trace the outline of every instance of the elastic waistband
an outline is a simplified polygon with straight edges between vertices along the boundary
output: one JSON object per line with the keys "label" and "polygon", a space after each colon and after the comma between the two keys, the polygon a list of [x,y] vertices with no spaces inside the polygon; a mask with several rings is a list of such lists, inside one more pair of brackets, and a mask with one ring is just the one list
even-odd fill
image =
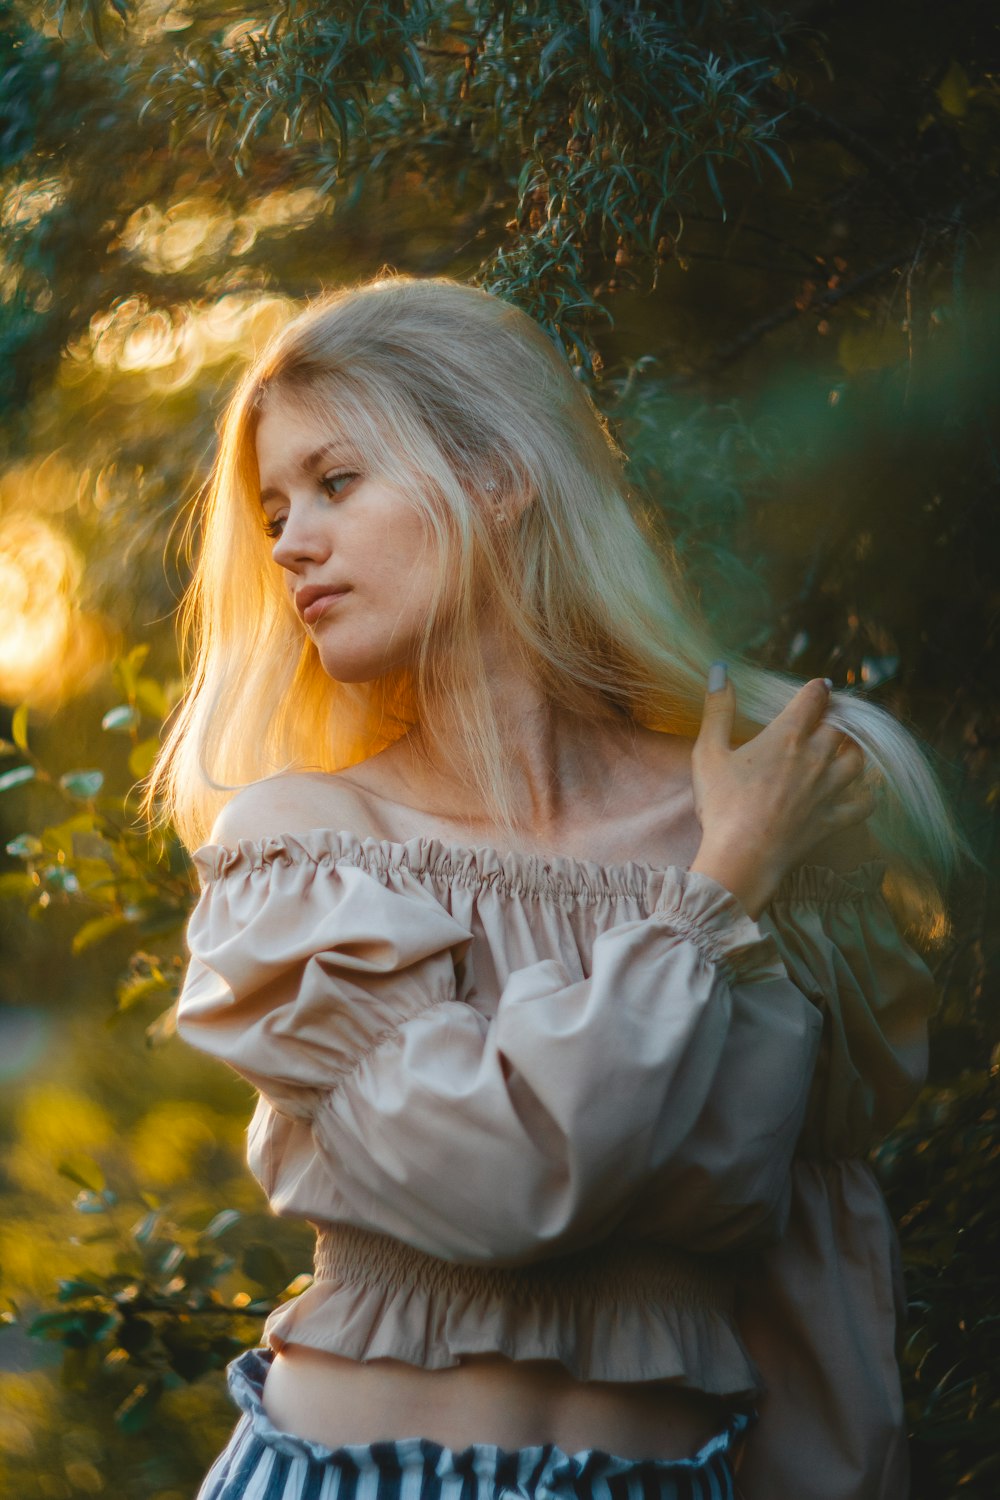
{"label": "elastic waistband", "polygon": [[436,1258],[389,1236],[347,1224],[316,1224],[315,1279],[353,1285],[374,1285],[396,1291],[413,1289],[454,1298],[501,1298],[505,1304],[578,1303],[582,1299],[677,1303],[729,1313],[734,1299],[732,1264],[720,1257],[716,1263],[658,1244],[616,1240],[525,1266],[468,1265]]}
{"label": "elastic waistband", "polygon": [[335,1448],[279,1430],[268,1417],[262,1402],[264,1383],[275,1352],[267,1346],[247,1349],[227,1366],[227,1383],[232,1400],[246,1415],[254,1434],[265,1444],[290,1457],[307,1457],[316,1462],[340,1466],[359,1474],[375,1472],[397,1479],[402,1467],[431,1465],[439,1478],[449,1474],[474,1475],[490,1480],[507,1471],[531,1475],[530,1490],[554,1484],[628,1475],[662,1480],[704,1467],[711,1459],[728,1455],[754,1420],[753,1412],[734,1411],[724,1429],[715,1435],[689,1459],[630,1460],[594,1448],[569,1455],[553,1443],[510,1451],[491,1444],[475,1444],[457,1451],[420,1437],[408,1437],[393,1441],[345,1445]]}

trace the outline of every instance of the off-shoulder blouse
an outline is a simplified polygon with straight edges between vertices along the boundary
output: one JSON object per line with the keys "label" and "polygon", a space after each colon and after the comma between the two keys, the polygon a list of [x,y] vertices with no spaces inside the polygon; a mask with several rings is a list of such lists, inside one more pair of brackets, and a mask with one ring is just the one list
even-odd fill
{"label": "off-shoulder blouse", "polygon": [[248,1131],[248,1161],[276,1213],[310,1220],[318,1233],[312,1286],[269,1316],[263,1338],[275,1349],[297,1342],[360,1360],[387,1357],[438,1369],[476,1352],[561,1361],[579,1380],[668,1381],[758,1405],[760,1416],[740,1476],[749,1500],[796,1494],[815,1500],[903,1500],[906,1445],[894,1344],[900,1306],[894,1230],[865,1154],[915,1097],[925,1071],[926,1021],[938,997],[929,968],[902,939],[881,891],[885,865],[875,858],[844,875],[817,864],[791,871],[755,923],[734,895],[705,872],[456,847],[428,837],[396,842],[316,829],[195,851],[202,891],[187,927],[191,958],[177,1011],[180,1035],[238,1070],[260,1093]]}

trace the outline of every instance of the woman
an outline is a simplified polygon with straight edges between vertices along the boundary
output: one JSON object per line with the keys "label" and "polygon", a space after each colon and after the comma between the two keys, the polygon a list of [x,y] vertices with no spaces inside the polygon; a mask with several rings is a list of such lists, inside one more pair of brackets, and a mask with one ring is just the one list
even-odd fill
{"label": "woman", "polygon": [[864,1155],[918,1092],[935,983],[910,943],[942,915],[939,889],[965,848],[917,742],[883,709],[737,660],[727,675],[671,552],[624,483],[621,452],[562,357],[525,313],[452,280],[390,276],[319,299],[279,333],[238,385],[223,426],[185,622],[197,649],[191,687],[149,787],[192,848],[201,883],[177,1025],[186,1040],[234,1066],[258,1091],[247,1156],[276,1213],[309,1220],[318,1231],[314,1283],[267,1318],[262,1342],[228,1369],[241,1420],[202,1486],[201,1498],[458,1492],[589,1493],[902,1500],[906,1463],[895,1339],[899,1299],[892,1226]]}

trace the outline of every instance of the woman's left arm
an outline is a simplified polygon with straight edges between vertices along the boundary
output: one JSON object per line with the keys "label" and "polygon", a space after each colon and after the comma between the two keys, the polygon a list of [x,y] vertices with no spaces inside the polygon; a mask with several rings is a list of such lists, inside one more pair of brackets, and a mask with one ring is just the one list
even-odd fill
{"label": "woman's left arm", "polygon": [[866,1155],[916,1098],[927,1070],[927,1021],[938,1005],[939,991],[930,968],[902,934],[882,893],[883,863],[870,848],[859,862],[805,866],[786,881],[761,925],[773,928],[790,972],[808,987],[823,1017],[822,1047],[790,1183],[791,1200],[786,1230],[779,1241],[744,1259],[737,1305],[739,1330],[767,1390],[739,1473],[747,1500],[808,1493],[815,1500],[892,1500],[909,1493],[905,1412],[896,1353],[906,1309],[899,1250],[892,1219]]}
{"label": "woman's left arm", "polygon": [[[863,1158],[911,1105],[926,1076],[928,1019],[937,1008],[940,993],[932,970],[902,934],[882,891],[885,864],[864,825],[817,846],[811,860],[787,874],[759,922],[774,937],[790,977],[820,1012],[824,1028],[797,1154],[817,1159]],[[686,1141],[629,1217],[636,1231],[702,1252],[721,1251],[776,1239],[784,1230],[790,1202],[791,1177],[779,1195],[770,1179],[768,1141],[747,1142],[756,1112],[746,1107],[768,1084],[765,1028],[755,1034],[751,1016],[744,1011],[743,1026],[731,1031],[713,1090]]]}
{"label": "woman's left arm", "polygon": [[912,1105],[925,1079],[928,1061],[928,1023],[941,1000],[938,982],[926,961],[904,936],[883,893],[885,863],[877,857],[844,874],[816,865],[795,871],[778,892],[764,925],[773,932],[789,971],[819,1005],[824,1024],[821,1060],[814,1078],[803,1134],[804,1148],[809,1154],[827,1158],[865,1156]]}

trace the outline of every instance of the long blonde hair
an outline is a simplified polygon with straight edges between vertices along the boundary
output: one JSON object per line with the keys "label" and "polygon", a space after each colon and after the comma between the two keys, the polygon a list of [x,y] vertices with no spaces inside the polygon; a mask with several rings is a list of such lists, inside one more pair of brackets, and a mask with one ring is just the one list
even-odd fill
{"label": "long blonde hair", "polygon": [[[737,743],[750,738],[783,708],[805,679],[756,665],[715,640],[651,506],[638,500],[624,479],[624,456],[603,417],[559,350],[525,312],[472,286],[446,278],[388,274],[318,297],[279,331],[241,379],[222,418],[217,456],[200,508],[201,551],[181,613],[182,647],[191,682],[146,786],[146,815],[171,819],[190,848],[206,839],[218,810],[240,786],[286,769],[342,770],[376,753],[416,723],[428,744],[462,774],[509,843],[516,844],[515,791],[483,658],[478,618],[482,599],[493,598],[519,657],[554,703],[583,714],[618,717],[693,738],[701,722],[708,665],[724,654],[738,697]],[[437,543],[437,582],[418,659],[410,669],[367,684],[338,683],[326,674],[288,599],[262,527],[255,439],[262,403],[274,390],[350,436],[372,473],[403,487],[427,518]],[[861,745],[880,796],[869,823],[889,870],[888,891],[911,934],[931,940],[949,931],[943,892],[962,857],[976,859],[949,808],[938,778],[919,741],[890,712],[843,691],[834,695],[826,717]],[[511,502],[503,525],[486,498]]]}

